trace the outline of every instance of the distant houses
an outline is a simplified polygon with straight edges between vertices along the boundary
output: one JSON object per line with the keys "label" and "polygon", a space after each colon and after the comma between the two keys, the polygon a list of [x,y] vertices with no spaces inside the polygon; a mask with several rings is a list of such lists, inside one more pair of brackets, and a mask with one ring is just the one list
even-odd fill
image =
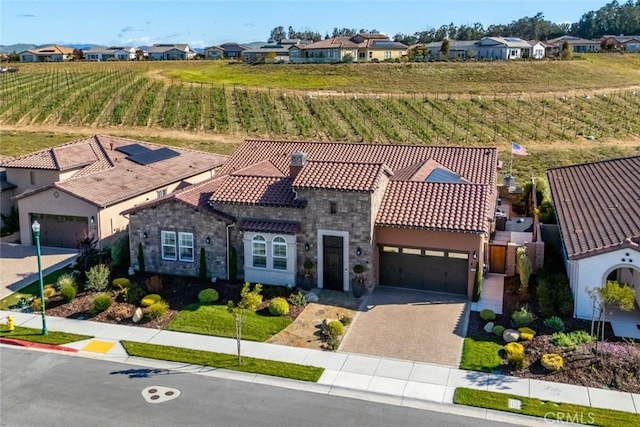
{"label": "distant houses", "polygon": [[26,50],[19,53],[20,62],[59,62],[71,60],[73,56],[74,49],[68,47],[56,45],[52,45],[34,49]]}
{"label": "distant houses", "polygon": [[92,47],[91,49],[85,50],[83,55],[85,60],[95,61],[122,60],[132,60],[136,59],[136,48],[132,47]]}

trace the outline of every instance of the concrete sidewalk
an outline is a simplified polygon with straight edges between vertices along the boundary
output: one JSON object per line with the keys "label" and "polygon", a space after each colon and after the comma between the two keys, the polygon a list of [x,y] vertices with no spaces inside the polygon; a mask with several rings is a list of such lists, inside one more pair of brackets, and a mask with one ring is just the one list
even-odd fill
{"label": "concrete sidewalk", "polygon": [[[46,317],[49,330],[89,335],[95,338],[65,345],[80,351],[76,355],[137,364],[162,369],[177,370],[332,394],[393,404],[461,414],[514,423],[514,415],[475,408],[443,405],[453,403],[453,393],[458,386],[507,393],[546,400],[640,413],[640,394],[635,394],[462,370],[437,365],[339,352],[330,352],[248,341],[242,342],[242,352],[244,356],[309,365],[326,368],[317,384],[308,383],[258,375],[241,373],[179,363],[129,357],[118,341],[126,340],[232,354],[236,354],[236,341],[233,339],[96,322],[53,317]],[[41,328],[40,315],[0,311],[0,320],[12,313],[17,326]],[[543,420],[516,415],[518,425],[544,425]]]}

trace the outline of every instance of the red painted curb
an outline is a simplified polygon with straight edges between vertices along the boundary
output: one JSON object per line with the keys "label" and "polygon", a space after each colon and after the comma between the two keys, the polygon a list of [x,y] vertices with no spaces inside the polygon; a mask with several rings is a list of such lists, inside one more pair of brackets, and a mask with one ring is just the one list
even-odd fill
{"label": "red painted curb", "polygon": [[0,343],[5,344],[15,345],[25,347],[44,349],[62,351],[75,353],[79,350],[71,348],[58,345],[48,344],[39,343],[4,337],[0,337]]}

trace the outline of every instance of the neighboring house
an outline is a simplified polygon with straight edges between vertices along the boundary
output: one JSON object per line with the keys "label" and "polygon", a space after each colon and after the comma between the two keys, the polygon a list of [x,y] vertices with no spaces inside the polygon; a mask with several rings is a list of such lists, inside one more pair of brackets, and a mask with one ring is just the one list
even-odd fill
{"label": "neighboring house", "polygon": [[616,50],[628,52],[636,52],[640,51],[640,35],[634,36],[622,36],[606,35],[601,38],[601,45],[602,49],[607,50]]}
{"label": "neighboring house", "polygon": [[180,60],[193,59],[197,53],[186,44],[154,44],[148,51],[148,58],[151,60]]}
{"label": "neighboring house", "polygon": [[289,51],[289,58],[291,63],[329,63],[350,60],[354,62],[372,62],[388,60],[405,57],[408,49],[406,45],[389,39],[385,34],[366,34],[362,33],[351,37],[335,37],[304,45],[294,45]]}
{"label": "neighboring house", "polygon": [[[449,50],[447,59],[471,59],[473,58],[481,60],[504,60],[519,59],[525,57],[529,54],[531,47],[529,43],[519,38],[511,37],[485,37],[479,40],[462,41],[452,40],[449,41]],[[432,42],[427,45],[427,57],[432,58],[443,59],[441,50],[443,42]]]}
{"label": "neighboring house", "polygon": [[306,42],[299,39],[287,39],[274,43],[267,44],[257,48],[251,48],[242,52],[243,61],[247,63],[268,62],[290,62],[290,49],[294,46],[302,46],[310,44],[310,42]]}
{"label": "neighboring house", "polygon": [[43,246],[77,247],[77,241],[89,230],[100,242],[100,246],[107,245],[114,235],[125,230],[128,224],[128,219],[120,214],[123,210],[159,197],[189,185],[211,178],[219,166],[224,163],[226,157],[202,152],[165,146],[115,137],[98,135],[40,151],[7,161],[1,165],[6,168],[8,181],[16,185],[14,202],[19,210],[22,245],[32,245],[31,224],[36,218],[41,224]]}
{"label": "neighboring house", "polygon": [[[0,214],[6,215],[10,213],[12,208],[14,205],[12,199],[15,194],[16,185],[8,181],[6,171],[4,168],[0,168]],[[0,164],[10,161],[11,159],[10,157],[0,156]],[[0,226],[4,226],[4,221],[0,220]]]}
{"label": "neighboring house", "polygon": [[207,59],[222,59],[223,57],[224,51],[221,47],[217,46],[211,46],[203,49],[203,54],[206,60]]}
{"label": "neighboring house", "polygon": [[635,286],[636,300],[640,303],[640,156],[630,157],[556,168],[547,172],[553,201],[560,230],[566,267],[575,302],[574,317],[592,319],[592,301],[587,293],[588,289],[602,286],[608,279]]}
{"label": "neighboring house", "polygon": [[123,60],[136,60],[136,48],[132,47],[92,47],[91,49],[84,51],[84,59],[91,61]]}
{"label": "neighboring house", "polygon": [[554,53],[557,54],[562,51],[562,45],[566,42],[571,46],[574,53],[582,53],[599,52],[601,49],[601,42],[598,40],[588,40],[573,36],[566,35],[560,37],[549,40],[546,43],[554,46]]}
{"label": "neighboring house", "polygon": [[223,59],[230,59],[241,60],[242,52],[249,49],[249,47],[241,45],[237,43],[231,42],[227,42],[216,47],[222,48]]}
{"label": "neighboring house", "polygon": [[302,272],[305,259],[313,260],[313,273],[319,288],[349,291],[355,265],[364,265],[367,286],[385,285],[471,295],[477,261],[483,259],[496,201],[497,149],[485,148],[247,140],[211,180],[125,211],[129,218],[130,247],[135,265],[138,244],[142,243],[146,271],[198,275],[198,254],[204,249],[208,271],[214,277],[228,278],[231,260],[237,262],[238,273],[244,280],[276,285],[295,285]]}
{"label": "neighboring house", "polygon": [[73,53],[74,49],[68,47],[55,45],[54,45],[24,51],[19,53],[20,62],[59,62],[73,59]]}
{"label": "neighboring house", "polygon": [[533,40],[528,42],[530,47],[524,51],[523,58],[541,59],[546,58],[547,48],[544,42]]}

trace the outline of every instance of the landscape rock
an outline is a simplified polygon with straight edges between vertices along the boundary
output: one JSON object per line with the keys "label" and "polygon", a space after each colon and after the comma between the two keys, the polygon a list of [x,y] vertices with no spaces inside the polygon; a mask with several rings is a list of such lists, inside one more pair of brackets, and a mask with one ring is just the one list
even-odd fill
{"label": "landscape rock", "polygon": [[518,341],[520,334],[517,330],[511,329],[506,329],[503,333],[503,338],[505,342],[509,343]]}
{"label": "landscape rock", "polygon": [[143,312],[141,308],[139,306],[135,311],[133,317],[132,316],[132,320],[134,323],[138,323],[143,317]]}
{"label": "landscape rock", "polygon": [[305,295],[307,302],[318,302],[319,300],[319,299],[318,295],[312,292],[309,292]]}
{"label": "landscape rock", "polygon": [[495,326],[494,322],[488,322],[484,327],[484,331],[488,333],[492,333],[494,326]]}

